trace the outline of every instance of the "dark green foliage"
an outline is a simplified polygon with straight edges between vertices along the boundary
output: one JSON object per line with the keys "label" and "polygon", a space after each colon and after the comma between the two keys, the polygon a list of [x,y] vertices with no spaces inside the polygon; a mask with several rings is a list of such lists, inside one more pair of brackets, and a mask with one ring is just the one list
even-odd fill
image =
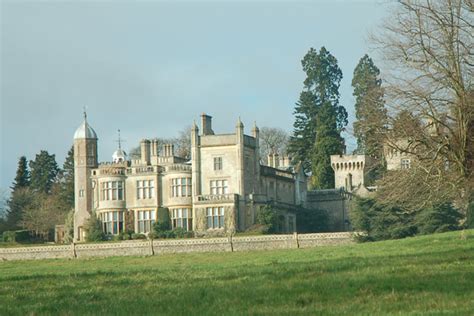
{"label": "dark green foliage", "polygon": [[21,228],[21,221],[23,217],[24,211],[33,203],[34,199],[34,194],[29,187],[21,187],[23,188],[18,188],[13,191],[10,199],[8,202],[8,207],[6,223],[6,227],[11,230]]}
{"label": "dark green foliage", "polygon": [[355,197],[353,201],[352,209],[350,214],[351,218],[351,222],[354,230],[364,232],[368,235],[360,237],[363,240],[380,240],[404,238],[418,234],[428,234],[460,229],[459,222],[463,216],[449,203],[444,203],[420,210],[416,211],[409,211],[393,206],[383,206],[376,204],[375,200]]}
{"label": "dark green foliage", "polygon": [[295,117],[294,127],[294,131],[288,146],[288,152],[292,154],[294,161],[302,162],[304,170],[307,171],[311,170],[311,157],[310,152],[316,138],[316,123],[317,107],[313,93],[309,91],[302,91],[299,100],[296,104],[294,113]]}
{"label": "dark green foliage", "polygon": [[54,182],[56,182],[59,171],[58,166],[55,160],[55,154],[50,155],[47,151],[42,150],[38,155],[37,153],[35,160],[30,161],[29,165],[31,170],[31,188],[35,191],[39,192],[50,193]]}
{"label": "dark green foliage", "polygon": [[300,207],[297,212],[296,222],[297,228],[297,233],[307,233],[328,232],[329,218],[327,211],[318,209],[311,209]]}
{"label": "dark green foliage", "polygon": [[130,240],[133,233],[131,232],[120,232],[119,234],[114,237],[117,240]]}
{"label": "dark green foliage", "polygon": [[312,188],[327,189],[334,187],[334,173],[330,163],[330,155],[343,153],[344,144],[339,132],[336,127],[336,110],[330,103],[325,103],[320,110],[317,119],[317,137],[311,153],[312,161]]}
{"label": "dark green foliage", "polygon": [[29,231],[25,230],[18,230],[16,231],[5,231],[2,236],[3,238],[3,242],[18,242],[18,243],[31,241],[31,237]]}
{"label": "dark green foliage", "polygon": [[473,201],[469,203],[467,210],[465,226],[467,228],[474,228],[474,201]]}
{"label": "dark green foliage", "polygon": [[380,71],[368,55],[364,55],[360,60],[354,71],[352,83],[354,90],[353,94],[356,100],[355,106],[356,116],[356,120],[353,125],[354,129],[354,134],[357,140],[357,147],[356,152],[360,154],[365,154],[371,157],[373,162],[369,169],[367,180],[369,184],[373,184],[374,181],[380,177],[384,169],[383,154],[383,138],[385,133],[387,122],[387,112],[384,106],[384,92],[381,85],[382,81],[380,78]]}
{"label": "dark green foliage", "polygon": [[63,201],[65,205],[71,209],[74,208],[74,202],[75,204],[74,195],[74,146],[71,146],[70,150],[69,150],[65,161],[63,165],[63,169],[61,170],[59,175],[60,179],[60,196]]}
{"label": "dark green foliage", "polygon": [[461,229],[459,223],[463,216],[451,203],[444,203],[442,204],[433,206],[429,208],[424,209],[417,214],[416,221],[419,234],[429,234],[449,231]]}
{"label": "dark green foliage", "polygon": [[366,236],[362,236],[359,238],[363,241],[369,241],[389,239],[397,239],[415,235],[417,231],[416,227],[413,223],[414,219],[413,213],[410,213],[395,207],[382,207],[377,205],[373,199],[369,199],[354,197],[352,204],[352,209],[350,214],[351,223],[355,231],[361,231],[367,234]]}
{"label": "dark green foliage", "polygon": [[135,240],[140,239],[147,239],[146,235],[139,233],[134,233],[131,235],[131,239]]}
{"label": "dark green foliage", "polygon": [[[301,161],[306,172],[312,170],[318,188],[333,187],[333,177],[327,174],[333,173],[327,158],[333,154],[339,154],[343,152],[343,139],[339,136],[347,122],[347,113],[343,106],[339,106],[339,86],[343,75],[337,64],[337,60],[323,46],[318,52],[312,47],[302,60],[303,69],[307,76],[304,82],[304,89],[295,108],[295,119],[293,135],[290,140],[288,151],[293,155],[294,161]],[[321,156],[326,158],[321,160]]]}
{"label": "dark green foliage", "polygon": [[270,233],[275,232],[277,224],[277,211],[271,204],[267,204],[267,205],[262,206],[257,210],[256,219],[257,224],[262,225],[264,233]]}
{"label": "dark green foliage", "polygon": [[28,206],[31,201],[30,192],[28,188],[30,184],[30,175],[28,169],[26,156],[22,156],[19,160],[15,178],[13,184],[11,188],[12,192],[10,199],[7,201],[8,207],[6,214],[6,219],[4,223],[4,228],[12,230],[17,229],[21,227],[21,223],[20,223],[24,209]]}
{"label": "dark green foliage", "polygon": [[96,215],[94,211],[86,222],[84,227],[86,232],[86,241],[90,242],[101,241],[106,240],[105,235],[102,230],[102,223],[98,217]]}
{"label": "dark green foliage", "polygon": [[30,182],[30,176],[27,164],[27,160],[25,156],[21,156],[19,160],[17,169],[16,174],[13,185],[11,188],[14,191],[20,188],[24,188],[29,186]]}
{"label": "dark green foliage", "polygon": [[157,220],[155,224],[154,230],[164,231],[172,229],[171,228],[171,221],[168,208],[158,208],[157,216]]}

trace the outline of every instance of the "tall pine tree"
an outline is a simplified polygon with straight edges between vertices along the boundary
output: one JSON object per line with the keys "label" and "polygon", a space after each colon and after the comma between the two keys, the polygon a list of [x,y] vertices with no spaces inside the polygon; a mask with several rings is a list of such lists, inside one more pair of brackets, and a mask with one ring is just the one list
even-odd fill
{"label": "tall pine tree", "polygon": [[340,133],[347,124],[347,113],[344,107],[339,104],[339,88],[342,77],[342,72],[338,66],[336,58],[329,53],[323,46],[318,53],[315,49],[311,48],[302,61],[303,69],[307,76],[304,82],[304,89],[295,108],[295,115],[294,132],[290,141],[289,150],[296,161],[302,161],[306,171],[312,171],[313,177],[313,187],[322,188],[330,188],[334,186],[334,176],[330,164],[330,155],[343,153],[344,144]]}
{"label": "tall pine tree", "polygon": [[29,193],[30,177],[26,156],[19,157],[18,165],[15,178],[12,187],[11,186],[12,191],[10,199],[8,201],[8,208],[6,220],[6,229],[15,229],[20,228],[20,222],[22,217],[23,211],[29,204],[31,200],[28,194]]}
{"label": "tall pine tree", "polygon": [[39,192],[50,193],[52,186],[56,182],[59,171],[58,165],[57,165],[54,154],[50,155],[47,151],[42,150],[39,154],[36,155],[35,160],[30,161],[29,165],[31,170],[31,187],[33,191]]}
{"label": "tall pine tree", "polygon": [[74,207],[74,146],[71,146],[70,150],[68,151],[67,156],[62,169],[60,173],[60,195],[62,200],[65,205],[70,208],[70,209]]}
{"label": "tall pine tree", "polygon": [[381,85],[380,72],[370,57],[366,54],[360,60],[354,71],[352,85],[354,89],[353,94],[355,98],[355,102],[356,120],[353,125],[354,130],[354,134],[357,140],[357,153],[367,155],[372,158],[373,163],[369,170],[368,181],[370,183],[381,175],[384,167],[383,158],[383,144],[387,121],[387,113],[384,104],[384,92]]}

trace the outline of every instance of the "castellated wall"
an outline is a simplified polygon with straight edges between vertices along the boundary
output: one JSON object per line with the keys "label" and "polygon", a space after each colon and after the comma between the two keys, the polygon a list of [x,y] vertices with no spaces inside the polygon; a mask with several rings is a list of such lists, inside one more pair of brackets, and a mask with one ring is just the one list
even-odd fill
{"label": "castellated wall", "polygon": [[149,240],[76,244],[56,246],[40,246],[9,248],[0,248],[0,261],[11,260],[25,260],[44,259],[105,257],[120,256],[148,256],[169,253],[214,252],[226,252],[283,249],[307,248],[328,245],[340,245],[353,243],[353,233],[349,232],[334,233],[300,234],[276,235],[251,236],[216,238],[206,238],[163,240]]}

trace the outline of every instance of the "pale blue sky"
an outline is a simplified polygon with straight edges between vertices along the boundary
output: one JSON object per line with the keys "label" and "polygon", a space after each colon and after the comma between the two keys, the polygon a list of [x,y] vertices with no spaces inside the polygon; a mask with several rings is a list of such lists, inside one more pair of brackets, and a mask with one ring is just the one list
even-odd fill
{"label": "pale blue sky", "polygon": [[60,165],[72,143],[74,131],[82,120],[82,106],[87,105],[89,121],[99,136],[99,161],[109,161],[115,148],[116,130],[121,128],[126,149],[136,146],[141,138],[174,136],[203,112],[213,115],[213,127],[216,132],[232,132],[239,115],[248,133],[255,119],[259,126],[279,127],[292,131],[294,105],[298,98],[304,78],[300,62],[310,47],[319,48],[324,45],[338,60],[344,76],[341,86],[341,101],[352,118],[354,113],[351,83],[353,69],[363,54],[371,53],[367,40],[368,32],[380,25],[391,7],[381,1],[311,1],[307,2],[263,1],[202,2],[114,1],[1,1],[1,70],[0,189],[12,184],[19,156],[25,155],[30,159],[43,148],[55,154]]}

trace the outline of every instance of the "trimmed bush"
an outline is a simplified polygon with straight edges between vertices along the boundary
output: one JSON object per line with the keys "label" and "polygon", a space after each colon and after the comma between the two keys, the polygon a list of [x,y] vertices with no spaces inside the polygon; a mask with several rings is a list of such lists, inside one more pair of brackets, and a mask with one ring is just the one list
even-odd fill
{"label": "trimmed bush", "polygon": [[146,235],[139,233],[134,233],[131,235],[131,239],[135,240],[142,239],[147,239]]}
{"label": "trimmed bush", "polygon": [[29,231],[25,230],[19,230],[17,231],[7,231],[3,232],[2,237],[3,242],[19,242],[19,243],[23,242],[27,242],[31,241],[31,237]]}

